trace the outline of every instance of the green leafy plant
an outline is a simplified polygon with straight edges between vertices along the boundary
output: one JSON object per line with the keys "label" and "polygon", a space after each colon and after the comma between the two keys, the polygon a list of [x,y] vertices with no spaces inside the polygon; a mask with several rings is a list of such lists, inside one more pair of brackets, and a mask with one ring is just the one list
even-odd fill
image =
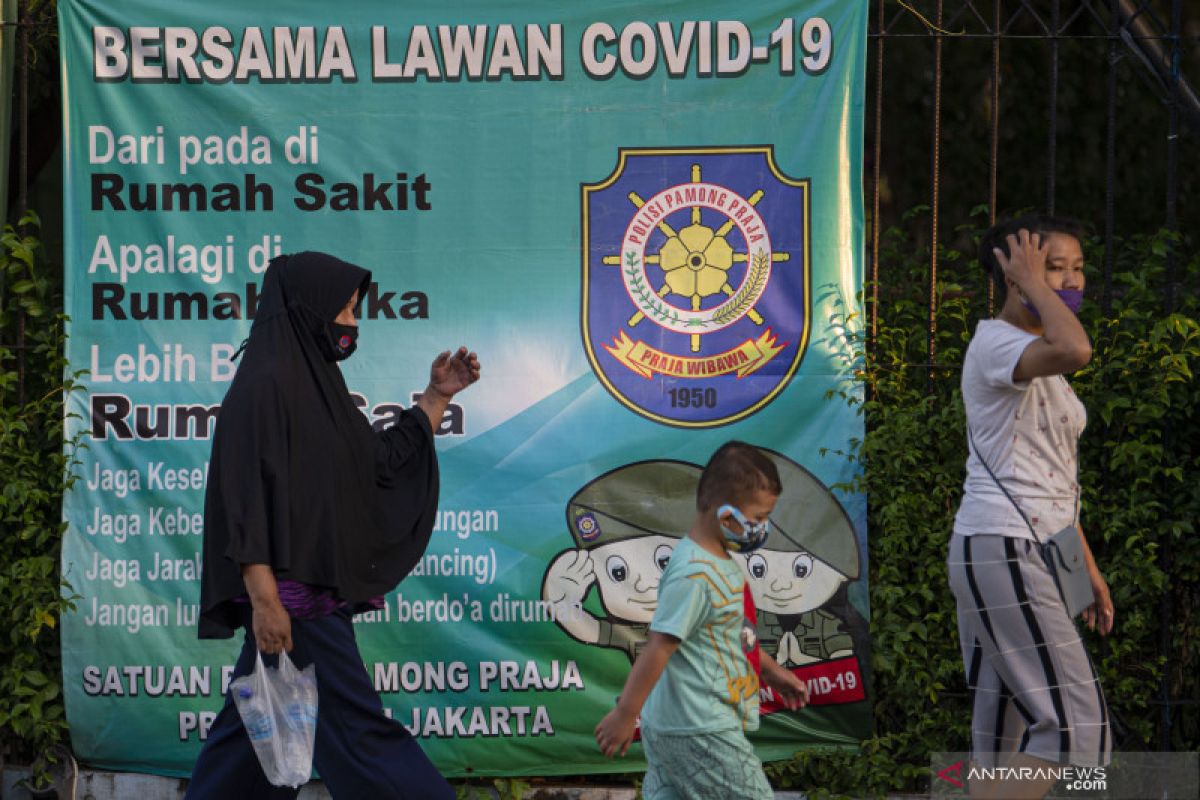
{"label": "green leafy plant", "polygon": [[0,239],[0,402],[0,597],[5,599],[0,611],[0,746],[7,757],[31,762],[43,772],[53,746],[65,739],[66,728],[57,627],[60,615],[72,605],[72,589],[60,579],[59,552],[65,525],[61,520],[61,497],[72,481],[71,469],[76,463],[74,442],[64,446],[64,396],[75,388],[73,379],[62,380],[66,366],[59,283],[39,258],[38,217],[30,212],[15,227],[9,225]]}

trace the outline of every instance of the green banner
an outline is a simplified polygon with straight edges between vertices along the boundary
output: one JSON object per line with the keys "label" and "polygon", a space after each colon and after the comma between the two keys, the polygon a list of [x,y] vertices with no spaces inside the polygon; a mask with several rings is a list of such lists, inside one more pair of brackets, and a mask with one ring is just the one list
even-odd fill
{"label": "green banner", "polygon": [[72,368],[88,372],[68,403],[68,435],[82,437],[80,476],[64,500],[63,573],[79,600],[61,628],[67,708],[76,755],[96,767],[187,775],[221,701],[240,642],[196,639],[203,501],[211,438],[269,259],[278,253],[320,249],[373,270],[358,353],[343,366],[358,405],[377,428],[386,427],[426,384],[431,357],[462,342],[479,351],[485,377],[451,404],[437,434],[443,481],[437,527],[427,555],[378,612],[356,619],[365,665],[389,712],[410,728],[446,775],[580,774],[639,768],[640,746],[625,760],[605,761],[591,737],[644,641],[662,568],[691,520],[695,475],[717,445],[733,437],[767,448],[782,468],[785,490],[773,522],[782,535],[742,562],[758,607],[758,641],[811,685],[814,704],[793,714],[763,695],[763,727],[751,738],[764,759],[782,758],[803,747],[854,746],[869,734],[865,498],[836,489],[856,470],[839,452],[862,435],[862,419],[834,393],[852,393],[863,248],[861,177],[866,0],[688,4],[404,3],[177,4],[60,0],[64,88],[68,353]]}

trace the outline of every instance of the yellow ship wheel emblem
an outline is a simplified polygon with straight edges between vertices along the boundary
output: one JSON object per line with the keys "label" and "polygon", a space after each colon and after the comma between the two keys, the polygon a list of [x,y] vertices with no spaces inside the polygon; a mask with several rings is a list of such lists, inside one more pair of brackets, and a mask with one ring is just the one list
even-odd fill
{"label": "yellow ship wheel emblem", "polygon": [[[691,352],[699,352],[702,335],[722,329],[747,316],[756,326],[765,323],[755,306],[766,291],[773,263],[788,260],[789,254],[772,252],[767,227],[755,207],[765,195],[761,189],[744,198],[726,187],[702,181],[700,164],[691,165],[691,183],[672,186],[645,200],[632,191],[627,196],[637,210],[623,237],[621,255],[603,257],[603,263],[621,267],[624,285],[637,310],[626,323],[632,328],[647,319],[669,330],[689,335]],[[690,208],[690,224],[676,232],[666,221],[667,215]],[[702,209],[709,208],[727,218],[716,230],[702,224]],[[736,263],[748,263],[746,273],[737,290],[729,282],[728,271]],[[646,253],[648,238],[655,227],[667,237],[656,253]],[[740,253],[726,238],[736,226],[747,249]],[[656,265],[662,270],[661,285],[652,281],[645,265]],[[705,298],[723,294],[726,300],[708,309],[702,308]],[[672,295],[684,298],[689,307],[681,308],[666,301]]]}

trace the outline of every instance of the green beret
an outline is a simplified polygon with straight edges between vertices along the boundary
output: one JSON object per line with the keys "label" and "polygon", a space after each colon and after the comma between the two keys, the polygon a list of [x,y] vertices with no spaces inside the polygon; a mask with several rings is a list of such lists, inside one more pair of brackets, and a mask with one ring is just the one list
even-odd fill
{"label": "green beret", "polygon": [[605,544],[648,535],[658,535],[679,538],[689,529],[696,512],[695,499],[701,468],[685,462],[669,460],[651,460],[621,466],[598,477],[580,489],[568,502],[566,514],[568,528],[579,548],[590,549]]}
{"label": "green beret", "polygon": [[859,547],[852,522],[842,506],[827,487],[807,470],[790,459],[776,452],[760,447],[761,451],[774,462],[779,472],[783,491],[770,518],[771,526],[765,548],[787,552],[804,550],[852,580],[858,579],[860,568]]}

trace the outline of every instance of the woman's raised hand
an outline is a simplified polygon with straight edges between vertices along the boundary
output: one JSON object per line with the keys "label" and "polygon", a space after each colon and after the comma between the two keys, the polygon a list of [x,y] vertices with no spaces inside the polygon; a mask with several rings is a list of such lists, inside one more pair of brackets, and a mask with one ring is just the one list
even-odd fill
{"label": "woman's raised hand", "polygon": [[445,351],[438,355],[431,367],[429,387],[447,399],[452,397],[478,380],[480,376],[480,365],[476,353],[461,346],[456,352]]}

